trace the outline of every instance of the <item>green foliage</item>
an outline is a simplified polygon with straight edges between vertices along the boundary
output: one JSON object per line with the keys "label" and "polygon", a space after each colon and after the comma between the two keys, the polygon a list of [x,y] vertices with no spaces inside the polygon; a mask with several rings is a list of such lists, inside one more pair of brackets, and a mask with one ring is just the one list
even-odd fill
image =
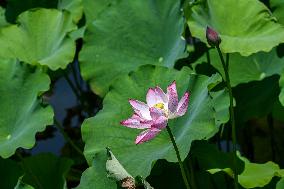
{"label": "green foliage", "polygon": [[[163,130],[153,140],[136,146],[134,140],[141,130],[124,127],[119,123],[134,114],[128,99],[137,99],[144,102],[149,87],[159,86],[164,90],[175,79],[180,98],[186,91],[190,92],[189,108],[184,116],[169,121],[169,125],[172,130],[191,185],[191,189],[230,189],[234,188],[234,168],[238,174],[239,188],[284,189],[283,155],[284,73],[284,0],[103,0],[0,0],[0,170],[0,189],[65,189],[69,188],[84,189],[113,189],[122,187],[124,177],[138,180],[147,187],[144,178],[156,189],[184,188],[175,152],[167,132]],[[230,121],[228,88],[223,67],[217,49],[208,48],[205,30],[208,25],[220,34],[221,42],[220,47],[228,67],[233,93],[234,114],[236,119],[236,129],[232,128]],[[37,154],[37,148],[30,150],[37,142],[37,147],[54,136],[59,136],[56,129],[52,126],[45,130],[46,126],[53,124],[54,120],[63,126],[59,129],[68,143],[59,151],[61,158],[50,154]],[[241,156],[234,162],[235,153],[231,151],[233,142],[250,160]],[[67,88],[58,85],[65,78],[74,94],[65,94]],[[57,90],[62,90],[63,102],[57,102]],[[58,107],[65,109],[64,103],[69,103],[62,119]],[[235,143],[232,130],[237,131],[237,143]],[[113,153],[106,154],[106,147],[111,148]],[[85,141],[84,154],[80,153],[82,149]],[[100,99],[104,97],[102,108]],[[49,103],[55,107],[53,111]],[[80,76],[88,83],[84,83]]]}
{"label": "green foliage", "polygon": [[53,120],[53,110],[48,106],[43,108],[38,97],[40,93],[48,90],[50,81],[47,75],[40,72],[40,70],[32,68],[13,59],[2,59],[0,63],[0,116],[0,156],[6,158],[12,155],[18,147],[28,148],[32,148],[35,142],[35,133],[44,130],[46,125],[52,124]]}
{"label": "green foliage", "polygon": [[284,178],[280,178],[282,179],[277,183],[276,188],[276,189],[280,189],[284,188]]}
{"label": "green foliage", "polygon": [[72,160],[65,158],[59,158],[51,154],[40,154],[34,156],[23,159],[21,163],[17,163],[14,161],[7,159],[0,159],[0,166],[2,170],[0,174],[1,180],[0,187],[4,189],[14,188],[17,189],[31,189],[35,188],[42,189],[48,189],[52,188],[57,189],[61,189],[65,188],[65,179],[66,175],[70,168],[72,164]]}
{"label": "green foliage", "polygon": [[72,61],[75,53],[75,42],[67,34],[77,28],[72,22],[72,18],[69,13],[50,9],[38,9],[22,13],[18,18],[18,25],[11,25],[0,29],[0,57],[9,58],[17,58],[20,60],[33,65],[38,65],[47,66],[53,70],[66,67],[68,63]]}
{"label": "green foliage", "polygon": [[234,98],[235,96],[237,106],[236,109],[237,118],[239,122],[246,121],[252,118],[260,117],[265,116],[273,110],[274,103],[278,101],[279,90],[278,81],[279,77],[273,76],[265,79],[261,81],[255,82],[251,82],[247,84],[243,84],[238,86],[234,88]]}
{"label": "green foliage", "polygon": [[259,1],[255,0],[223,0],[221,4],[219,0],[199,0],[194,3],[190,10],[190,15],[188,21],[189,27],[193,36],[198,38],[205,42],[206,42],[205,34],[206,26],[211,26],[219,32],[222,40],[220,47],[224,53],[233,53],[237,52],[245,56],[261,51],[269,52],[272,48],[281,43],[284,42],[284,27],[277,23],[275,17],[272,16],[271,13],[267,7]]}
{"label": "green foliage", "polygon": [[[238,154],[239,158],[243,161],[245,165],[244,170],[239,176],[239,183],[245,188],[250,188],[263,187],[269,183],[272,179],[274,176],[283,177],[284,177],[284,170],[280,169],[278,165],[272,162],[268,162],[263,164],[252,163],[247,159],[243,157]],[[230,168],[218,169],[220,168],[216,169],[212,169],[208,170],[210,173],[214,174],[219,171],[223,171],[232,176],[232,171]]]}
{"label": "green foliage", "polygon": [[5,9],[1,7],[0,8],[0,27],[2,27],[8,25],[8,24],[6,20],[5,13]]}
{"label": "green foliage", "polygon": [[22,177],[20,177],[17,184],[14,189],[35,189],[33,187],[22,182]]}
{"label": "green foliage", "polygon": [[279,85],[281,88],[281,90],[279,96],[279,100],[281,103],[283,107],[284,103],[284,71],[283,69],[279,80]]}
{"label": "green foliage", "polygon": [[277,18],[277,21],[283,25],[284,23],[284,2],[281,0],[270,0],[270,6],[273,11],[273,15]]}
{"label": "green foliage", "polygon": [[97,1],[91,0],[82,0],[83,5],[84,9],[84,15],[85,13],[87,23],[90,24],[96,19],[97,19],[97,16],[106,9],[107,9],[114,4],[116,4],[117,0],[95,0]]}
{"label": "green foliage", "polygon": [[[268,53],[260,52],[247,57],[243,57],[238,53],[233,53],[229,55],[229,72],[232,86],[236,86],[243,83],[248,83],[252,81],[257,81],[262,80],[267,77],[274,75],[280,75],[281,71],[284,67],[284,58],[279,58],[276,52],[275,48]],[[209,51],[210,55],[210,64],[214,66],[222,75],[224,75],[224,71],[217,52],[217,51],[213,49]],[[195,64],[199,64],[202,62],[208,62],[206,57],[204,54]]]}
{"label": "green foliage", "polygon": [[[131,71],[136,69],[140,66],[145,64],[162,65],[172,68],[176,60],[181,57],[185,48],[185,41],[181,39],[184,21],[180,7],[179,1],[165,0],[150,0],[142,1],[124,0],[112,5],[105,11],[101,11],[88,27],[84,39],[84,45],[80,54],[81,72],[84,79],[89,81],[92,89],[97,94],[104,96],[108,90],[111,84],[118,76],[127,74]],[[96,16],[89,16],[92,18]]]}
{"label": "green foliage", "polygon": [[[209,77],[190,74],[190,69],[185,69],[178,71],[161,67],[144,66],[137,71],[132,73],[128,76],[124,76],[119,79],[111,86],[111,90],[104,99],[104,109],[94,117],[86,120],[83,124],[82,129],[83,138],[86,144],[84,153],[89,163],[94,161],[93,167],[88,169],[86,175],[88,176],[97,169],[100,170],[100,163],[105,161],[105,156],[104,152],[106,146],[110,147],[125,168],[131,175],[139,175],[146,177],[150,172],[152,163],[158,159],[166,159],[172,162],[177,162],[176,157],[167,133],[165,131],[161,133],[153,140],[142,145],[135,145],[134,142],[136,136],[140,130],[131,129],[120,125],[120,122],[128,117],[133,113],[128,101],[129,98],[138,99],[145,102],[145,96],[148,88],[158,85],[165,89],[166,85],[176,79],[179,94],[183,94],[185,90],[190,91],[190,101],[188,113],[182,117],[169,123],[172,129],[178,145],[183,160],[189,151],[192,140],[211,138],[218,130],[219,125],[215,124],[216,120],[213,99],[208,93],[208,87],[214,85],[220,81],[220,77],[216,75]],[[97,171],[95,175],[101,179],[105,178],[106,173]],[[80,185],[83,188],[87,188],[87,182]],[[106,186],[95,183],[97,187],[101,188]],[[228,102],[225,108],[228,109]],[[83,177],[83,180],[89,180]]]}
{"label": "green foliage", "polygon": [[6,16],[8,21],[11,23],[15,23],[18,16],[23,12],[33,8],[39,8],[37,7],[48,8],[56,8],[58,1],[59,0],[24,0],[26,1],[18,0],[7,0]]}
{"label": "green foliage", "polygon": [[23,175],[23,172],[19,165],[15,162],[9,159],[4,159],[0,158],[0,167],[2,171],[0,173],[1,182],[0,183],[0,188],[8,188],[6,189],[12,188],[16,185],[18,178]]}
{"label": "green foliage", "polygon": [[59,0],[58,5],[58,9],[65,10],[69,11],[72,16],[73,20],[73,21],[77,23],[81,18],[83,14],[83,7],[82,0]]}
{"label": "green foliage", "polygon": [[[215,168],[217,167],[221,169],[229,168],[232,169],[234,164],[233,163],[233,153],[226,153],[222,152],[217,149],[216,145],[210,144],[208,142],[204,141],[197,141],[193,143],[190,153],[191,157],[191,158],[195,158],[198,162],[200,169],[205,171],[209,169]],[[242,172],[244,167],[244,163],[242,161],[238,160],[238,173]]]}
{"label": "green foliage", "polygon": [[35,188],[44,189],[51,189],[49,188],[58,189],[63,189],[63,188],[65,184],[65,177],[72,164],[72,160],[65,158],[59,158],[51,154],[40,154],[38,155],[26,158],[21,163],[24,170],[26,171],[24,176],[22,180],[23,182],[32,186]]}
{"label": "green foliage", "polygon": [[99,151],[94,158],[96,159],[92,161],[92,165],[82,173],[82,177],[81,177],[79,186],[75,188],[78,189],[88,189],[94,187],[103,189],[113,189],[117,188],[116,183],[108,178],[107,179],[107,174],[105,165],[107,158],[107,156],[104,150]]}
{"label": "green foliage", "polygon": [[66,10],[71,13],[74,22],[78,22],[82,16],[83,12],[83,9],[82,0],[24,0],[26,1],[18,0],[7,0],[6,16],[8,21],[12,23],[15,23],[17,18],[21,13],[26,11],[30,9],[41,8],[47,8],[54,9],[58,8],[60,10]]}

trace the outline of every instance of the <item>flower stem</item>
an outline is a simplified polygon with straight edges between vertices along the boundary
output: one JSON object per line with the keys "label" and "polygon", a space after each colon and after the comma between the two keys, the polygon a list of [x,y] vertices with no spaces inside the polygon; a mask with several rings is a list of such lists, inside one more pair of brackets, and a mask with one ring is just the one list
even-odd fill
{"label": "flower stem", "polygon": [[71,89],[74,93],[78,99],[81,99],[81,96],[77,89],[72,82],[68,76],[68,75],[65,71],[63,74],[64,77]]}
{"label": "flower stem", "polygon": [[190,189],[190,186],[188,180],[186,176],[185,169],[183,165],[183,163],[180,157],[180,154],[176,143],[173,135],[169,126],[167,125],[166,127],[172,143],[175,151],[176,153],[177,158],[179,163],[180,168],[183,180],[184,180],[184,183],[187,189]]}
{"label": "flower stem", "polygon": [[77,146],[76,145],[65,132],[63,128],[59,122],[55,119],[54,120],[54,124],[58,129],[61,133],[66,141],[73,147],[76,152],[83,156],[84,156],[84,155],[80,148]]}
{"label": "flower stem", "polygon": [[233,99],[232,89],[230,81],[229,72],[229,57],[227,54],[227,62],[225,63],[222,53],[219,47],[220,46],[216,46],[224,71],[225,75],[225,80],[227,88],[229,93],[230,103],[230,119],[232,130],[232,134],[233,150],[234,156],[233,154],[234,171],[233,169],[234,175],[234,183],[235,189],[238,189],[238,183],[237,164],[237,147],[236,130],[234,114]]}

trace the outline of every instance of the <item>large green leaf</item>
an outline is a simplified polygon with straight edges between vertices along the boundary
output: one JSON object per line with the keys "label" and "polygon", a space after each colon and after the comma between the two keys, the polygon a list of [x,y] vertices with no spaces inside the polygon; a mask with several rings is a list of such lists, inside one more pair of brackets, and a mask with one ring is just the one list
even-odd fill
{"label": "large green leaf", "polygon": [[71,15],[66,12],[64,12],[52,9],[36,9],[38,10],[33,10],[22,13],[18,18],[18,25],[12,25],[0,29],[0,57],[17,58],[22,61],[35,65],[39,64],[43,66],[48,66],[50,69],[55,70],[59,68],[65,68],[73,59],[75,51],[75,42],[68,35],[68,33],[76,29],[75,23],[73,24]]}
{"label": "large green leaf", "polygon": [[216,112],[216,125],[221,125],[219,124],[226,123],[228,120],[229,122],[229,114],[228,109],[229,99],[230,101],[227,91],[223,90],[219,91],[210,93],[213,99],[213,106]]}
{"label": "large green leaf", "polygon": [[[232,176],[233,172],[231,169],[233,169],[234,165],[233,154],[232,152],[226,153],[221,151],[217,149],[217,145],[210,144],[206,141],[195,141],[192,145],[189,157],[193,160],[195,160],[193,165],[198,165],[200,172],[204,174],[204,175],[206,179],[206,174],[203,172],[207,172],[208,169],[216,168],[217,167],[220,169],[230,169],[230,173]],[[213,185],[213,186],[209,187],[205,187],[202,185],[204,181],[204,177],[199,178],[195,178],[199,180],[199,189],[200,188],[214,188],[215,184],[215,183],[219,185],[215,188],[231,188],[227,186],[225,187],[220,185],[228,185],[228,182],[227,175],[223,174],[219,174],[212,177],[212,174],[210,179],[219,180],[219,182],[214,182],[210,181],[209,180],[209,185]],[[243,171],[244,167],[244,163],[240,160],[238,158],[237,165],[237,172],[240,173]],[[233,183],[233,181],[230,182]]]}
{"label": "large green leaf", "polygon": [[224,53],[229,53],[238,52],[246,56],[259,51],[265,51],[267,52],[280,43],[284,41],[284,27],[275,21],[276,19],[271,14],[271,13],[267,7],[259,1],[255,0],[223,0],[220,4],[220,0],[199,0],[191,7],[191,14],[188,21],[189,28],[193,36],[199,38],[205,42],[206,40],[205,34],[206,26],[211,26],[219,32],[222,40],[220,47]]}
{"label": "large green leaf", "polygon": [[58,8],[62,10],[66,10],[70,12],[73,18],[74,23],[75,22],[78,22],[81,18],[83,14],[83,7],[82,0],[59,0],[58,4]]}
{"label": "large green leaf", "polygon": [[58,0],[24,0],[26,1],[18,0],[7,0],[7,4],[6,11],[5,13],[8,21],[12,23],[15,23],[18,16],[20,14],[25,11],[29,9],[42,7],[43,8],[56,8],[58,3]]}
{"label": "large green leaf", "polygon": [[1,180],[0,184],[0,188],[7,189],[13,188],[16,184],[18,179],[22,174],[23,176],[23,171],[19,165],[15,162],[9,159],[4,159],[0,158],[0,170],[1,168],[0,176]]}
{"label": "large green leaf", "polygon": [[44,130],[46,125],[52,124],[53,120],[53,110],[49,107],[41,107],[39,98],[37,99],[39,93],[48,90],[50,81],[47,75],[42,73],[38,70],[35,70],[24,64],[19,63],[14,60],[8,60],[2,59],[0,63],[0,140],[0,156],[6,158],[12,155],[18,147],[31,148],[35,142],[35,133]]}
{"label": "large green leaf", "polygon": [[87,189],[91,188],[102,189],[116,189],[117,187],[115,182],[111,180],[107,176],[106,167],[105,163],[106,164],[107,159],[106,150],[104,149],[97,153],[95,157],[96,157],[94,161],[93,160],[93,165],[83,172],[81,177],[79,186],[75,189]]}
{"label": "large green leaf", "polygon": [[[238,155],[240,160],[241,159],[244,163],[245,165],[244,170],[238,177],[238,181],[241,186],[245,188],[250,188],[263,187],[269,183],[272,179],[274,176],[283,177],[284,177],[284,170],[280,169],[278,165],[274,163],[269,161],[269,162],[262,164],[252,163],[247,159]],[[231,175],[232,170],[230,168],[227,168],[223,169],[212,169],[208,171],[213,174],[219,171],[223,171]]]}
{"label": "large green leaf", "polygon": [[234,88],[233,89],[233,93],[236,100],[236,107],[235,111],[236,115],[236,121],[243,122],[248,120],[252,118],[265,116],[273,110],[274,104],[278,101],[279,89],[278,83],[279,77],[277,76],[272,76],[267,78],[266,78],[261,81],[255,81],[245,84],[241,84]]}
{"label": "large green leaf", "polygon": [[18,0],[7,0],[7,2],[6,15],[9,22],[13,23],[17,22],[16,21],[17,16],[21,14],[21,13],[30,9],[37,8],[52,8],[62,10],[66,10],[70,12],[73,18],[73,22],[78,22],[80,18],[81,18],[83,13],[83,9],[82,0],[24,0],[26,1]]}
{"label": "large green leaf", "polygon": [[169,0],[123,0],[102,11],[87,29],[84,41],[85,43],[79,57],[80,61],[83,78],[90,81],[91,87],[99,96],[104,96],[108,90],[110,85],[119,75],[128,73],[141,65],[149,64],[162,65],[172,68],[176,60],[182,55],[185,48],[185,42],[181,38],[184,22],[180,8],[180,2]]}
{"label": "large green leaf", "polygon": [[1,7],[0,8],[0,27],[2,27],[8,25],[8,24],[6,20],[5,13],[5,9]]}
{"label": "large green leaf", "polygon": [[284,178],[281,178],[279,182],[277,183],[276,188],[277,189],[283,189],[284,187]]}
{"label": "large green leaf", "polygon": [[21,163],[24,170],[25,170],[25,174],[23,177],[23,182],[32,186],[37,189],[63,189],[63,188],[65,184],[65,177],[70,168],[72,164],[72,160],[65,158],[59,158],[51,154],[40,154],[38,155],[29,157],[24,159],[22,163]]}
{"label": "large green leaf", "polygon": [[117,0],[86,0],[82,0],[84,12],[86,19],[87,23],[90,24],[97,18],[97,16],[107,8],[111,6],[114,2],[115,4]]}
{"label": "large green leaf", "polygon": [[279,100],[283,107],[284,105],[284,71],[283,69],[279,80],[279,85],[281,89],[280,92],[279,96]]}
{"label": "large green leaf", "polygon": [[276,17],[278,22],[284,25],[284,1],[280,0],[270,0],[269,3],[270,1],[270,6],[273,11],[273,15]]}
{"label": "large green leaf", "polygon": [[[233,153],[232,152],[228,153],[223,152],[218,150],[216,145],[210,144],[206,141],[197,141],[193,143],[192,148],[190,152],[190,156],[191,158],[195,158],[201,170],[206,171],[206,170],[218,167],[219,168],[229,168],[233,169],[234,165],[233,157]],[[244,164],[241,160],[237,160],[237,170],[240,174],[243,170]]]}
{"label": "large green leaf", "polygon": [[[175,163],[177,159],[168,135],[166,131],[162,131],[157,137],[149,142],[139,145],[135,145],[134,141],[137,134],[141,131],[124,127],[120,125],[120,121],[129,117],[133,112],[128,102],[129,98],[145,101],[145,96],[149,87],[160,86],[165,90],[166,86],[176,79],[178,92],[181,96],[186,90],[190,90],[190,100],[188,112],[183,117],[170,121],[169,124],[172,129],[183,160],[189,152],[191,142],[194,140],[211,138],[217,131],[219,127],[215,124],[216,118],[216,113],[214,109],[214,101],[208,92],[208,88],[220,81],[220,77],[217,75],[210,77],[191,74],[189,69],[185,69],[178,71],[163,67],[143,66],[138,71],[133,73],[128,76],[122,76],[112,85],[111,91],[105,96],[103,110],[94,117],[84,121],[82,128],[82,136],[86,144],[84,153],[89,163],[94,161],[94,167],[92,167],[84,174],[82,183],[80,187],[85,188],[91,183],[99,188],[106,187],[101,183],[106,181],[106,173],[102,171],[102,164],[106,160],[105,151],[105,147],[110,147],[125,168],[132,175],[139,175],[146,177],[150,172],[152,163],[158,159],[165,159]],[[102,182],[97,181],[102,178]]]}
{"label": "large green leaf", "polygon": [[16,186],[15,185],[14,189],[35,189],[31,186],[26,184],[22,181],[22,177],[21,176],[18,180],[18,182]]}
{"label": "large green leaf", "polygon": [[[237,53],[233,53],[229,55],[229,73],[232,87],[242,83],[248,83],[252,81],[258,81],[270,76],[277,74],[280,75],[281,71],[284,67],[284,58],[280,58],[277,56],[276,49],[274,49],[268,53],[260,52],[252,55],[248,57],[244,57]],[[209,50],[210,58],[210,62],[224,77],[224,71],[218,54],[216,50]],[[200,62],[207,62],[206,55],[202,56],[197,62],[198,65]]]}

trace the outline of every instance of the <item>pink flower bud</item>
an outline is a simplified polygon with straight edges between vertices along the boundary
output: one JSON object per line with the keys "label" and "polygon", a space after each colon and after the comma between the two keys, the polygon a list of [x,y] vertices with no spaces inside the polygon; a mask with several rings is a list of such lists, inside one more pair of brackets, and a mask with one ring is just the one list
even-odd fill
{"label": "pink flower bud", "polygon": [[206,32],[206,36],[208,44],[213,47],[218,46],[219,46],[219,45],[221,42],[221,38],[220,38],[218,33],[214,30],[211,28],[207,26]]}

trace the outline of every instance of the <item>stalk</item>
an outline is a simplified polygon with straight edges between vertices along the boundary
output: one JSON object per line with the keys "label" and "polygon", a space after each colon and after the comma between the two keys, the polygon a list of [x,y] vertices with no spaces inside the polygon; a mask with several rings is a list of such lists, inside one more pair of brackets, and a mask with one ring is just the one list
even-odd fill
{"label": "stalk", "polygon": [[227,54],[227,62],[225,62],[221,51],[219,47],[219,45],[216,46],[224,71],[225,75],[225,82],[229,93],[230,101],[230,119],[232,130],[233,151],[234,155],[233,158],[234,168],[233,173],[234,171],[234,183],[235,189],[238,189],[238,183],[237,164],[237,145],[236,132],[235,119],[234,114],[233,99],[232,88],[230,83],[229,70],[229,59]]}
{"label": "stalk", "polygon": [[54,124],[58,129],[61,133],[66,141],[71,145],[76,152],[83,156],[84,156],[83,152],[81,150],[70,138],[64,130],[60,123],[55,119],[54,120]]}
{"label": "stalk", "polygon": [[176,143],[173,135],[171,130],[169,126],[167,125],[166,127],[172,143],[178,160],[181,172],[184,183],[187,189],[190,189],[190,186],[187,178],[186,175],[185,169],[182,161],[180,157],[180,154]]}

